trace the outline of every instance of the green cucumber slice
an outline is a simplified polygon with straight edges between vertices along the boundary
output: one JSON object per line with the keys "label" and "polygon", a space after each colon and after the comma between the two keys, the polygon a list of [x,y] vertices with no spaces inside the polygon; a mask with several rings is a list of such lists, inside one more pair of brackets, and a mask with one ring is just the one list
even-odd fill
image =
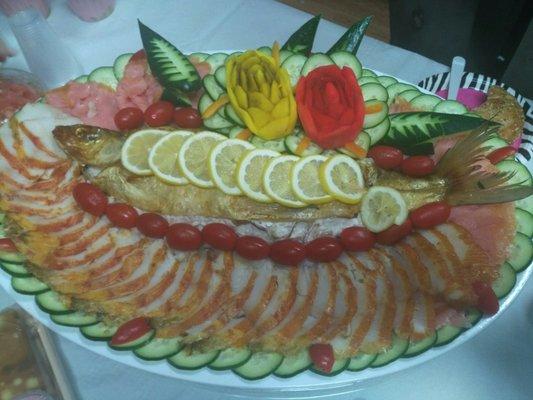
{"label": "green cucumber slice", "polygon": [[529,196],[525,198],[515,201],[515,206],[528,212],[532,214],[533,214],[533,196]]}
{"label": "green cucumber slice", "polygon": [[235,373],[245,379],[252,380],[260,379],[265,377],[276,370],[281,364],[284,358],[281,354],[269,352],[258,352],[253,354],[247,362],[240,366],[233,369]]}
{"label": "green cucumber slice", "polygon": [[437,347],[447,344],[451,342],[456,338],[463,332],[463,328],[453,326],[449,325],[445,325],[437,330],[437,338],[435,342],[434,341],[434,346]]}
{"label": "green cucumber slice", "polygon": [[294,87],[298,82],[301,76],[301,72],[304,66],[307,61],[307,57],[301,54],[294,54],[289,56],[286,60],[282,62],[281,66],[287,70],[290,80],[291,85]]}
{"label": "green cucumber slice", "polygon": [[176,89],[168,88],[164,88],[161,97],[162,100],[168,101],[178,107],[190,107],[192,104],[191,100],[182,92]]}
{"label": "green cucumber slice", "polygon": [[241,127],[244,127],[245,125],[244,123],[238,115],[232,105],[228,103],[225,107],[224,110],[225,115],[226,115],[228,120],[232,122],[233,122]]}
{"label": "green cucumber slice", "polygon": [[220,66],[215,72],[214,76],[215,76],[216,81],[222,88],[226,88],[226,67],[224,66]]}
{"label": "green cucumber slice", "polygon": [[515,208],[515,212],[517,227],[517,232],[523,233],[525,235],[531,238],[533,235],[533,214],[527,211],[523,210],[519,208]]}
{"label": "green cucumber slice", "polygon": [[322,66],[330,65],[334,64],[333,60],[325,54],[321,53],[316,53],[309,57],[303,66],[301,73],[302,76],[306,76],[310,72],[315,69]]}
{"label": "green cucumber slice", "polygon": [[277,377],[285,378],[289,378],[294,376],[306,370],[311,366],[312,362],[307,348],[294,355],[285,356],[282,362],[274,372]]}
{"label": "green cucumber slice", "polygon": [[15,263],[11,263],[3,261],[1,262],[0,263],[0,267],[5,271],[12,276],[17,277],[30,277],[32,274],[28,271],[24,265],[24,264]]}
{"label": "green cucumber slice", "polygon": [[410,103],[412,107],[422,111],[432,111],[436,105],[440,103],[443,100],[437,96],[426,94],[421,94],[413,98]]}
{"label": "green cucumber slice", "polygon": [[[230,139],[231,138],[238,138],[242,140],[245,140],[242,138],[238,137],[241,132],[246,128],[244,128],[240,126],[236,126],[232,128],[231,128],[228,135]],[[248,138],[247,141],[248,141],[252,138]]]}
{"label": "green cucumber slice", "polygon": [[296,53],[308,54],[311,52],[318,25],[322,16],[318,15],[313,17],[306,22],[297,30],[290,36],[286,42],[281,48],[283,50],[287,50]]}
{"label": "green cucumber slice", "polygon": [[403,355],[404,358],[413,357],[420,354],[424,352],[433,346],[437,339],[437,333],[433,331],[433,334],[423,339],[415,341],[410,341],[408,347],[406,351]]}
{"label": "green cucumber slice", "polygon": [[211,363],[216,359],[220,352],[217,350],[212,351],[203,353],[191,351],[187,347],[175,355],[167,359],[170,364],[175,367],[180,369],[189,370],[194,370],[199,369]]}
{"label": "green cucumber slice", "polygon": [[[216,113],[211,117],[203,119],[203,123],[205,127],[211,129],[215,130],[227,128],[233,128],[234,124],[221,116],[220,113]],[[213,102],[213,101],[208,94],[204,94],[200,99],[199,104],[199,110],[202,114]]]}
{"label": "green cucumber slice", "polygon": [[81,327],[86,326],[93,325],[99,322],[97,316],[92,314],[88,314],[81,311],[75,311],[70,313],[64,314],[52,314],[50,317],[52,321],[60,325],[74,327]]}
{"label": "green cucumber slice", "polygon": [[371,76],[360,76],[362,77],[358,78],[358,84],[361,86],[368,83],[375,83],[379,84],[379,80],[375,77]]}
{"label": "green cucumber slice", "polygon": [[365,369],[371,365],[377,357],[377,354],[370,354],[360,353],[355,356],[351,358],[347,366],[347,370],[352,371],[360,371]]}
{"label": "green cucumber slice", "polygon": [[119,344],[112,344],[111,341],[108,343],[111,348],[118,351],[130,350],[134,350],[139,348],[143,346],[152,341],[155,334],[155,330],[151,328],[151,330],[147,332],[138,338],[125,343]]}
{"label": "green cucumber slice", "polygon": [[366,76],[377,77],[377,74],[371,70],[363,68],[362,72],[362,76]]}
{"label": "green cucumber slice", "polygon": [[363,125],[363,129],[375,127],[380,123],[387,118],[389,109],[387,103],[383,101],[375,100],[365,101],[365,110],[372,110],[372,113],[365,113]]}
{"label": "green cucumber slice", "polygon": [[109,87],[113,90],[117,90],[116,89],[118,82],[117,78],[116,78],[112,67],[100,67],[91,72],[88,77],[88,81],[98,83]]}
{"label": "green cucumber slice", "polygon": [[492,151],[509,145],[506,141],[499,137],[493,137],[483,143],[483,147],[487,147],[487,154],[488,154]]}
{"label": "green cucumber slice", "polygon": [[437,104],[433,110],[435,112],[437,112],[449,114],[463,114],[467,112],[468,111],[466,107],[461,103],[457,101],[453,100],[444,100]]}
{"label": "green cucumber slice", "polygon": [[512,246],[510,255],[507,261],[512,267],[516,272],[521,272],[530,265],[533,258],[533,245],[530,237],[518,232],[515,237]]}
{"label": "green cucumber slice", "polygon": [[265,140],[259,137],[254,135],[250,140],[250,141],[255,147],[264,149],[268,149],[276,151],[281,153],[286,151],[285,150],[285,143],[283,138],[279,139],[269,140]]}
{"label": "green cucumber slice", "polygon": [[216,359],[207,366],[214,370],[223,370],[236,368],[244,364],[249,360],[253,353],[247,348],[227,348],[229,349],[222,350]]}
{"label": "green cucumber slice", "polygon": [[224,53],[215,53],[211,55],[204,61],[211,65],[211,71],[214,72],[220,67],[224,65],[228,57],[228,55]]}
{"label": "green cucumber slice", "polygon": [[397,96],[397,98],[399,97],[405,100],[406,101],[410,101],[415,98],[421,95],[421,92],[415,89],[409,89],[399,93]]}
{"label": "green cucumber slice", "polygon": [[25,262],[25,258],[22,254],[15,252],[0,251],[0,262],[5,262],[13,264],[22,264]]}
{"label": "green cucumber slice", "polygon": [[[369,135],[364,131],[363,131],[358,134],[358,135],[354,142],[355,144],[364,149],[367,151],[369,150],[371,140]],[[341,147],[343,148],[338,148],[337,151],[356,159],[360,158],[359,156],[353,153],[348,149],[345,147]]]}
{"label": "green cucumber slice", "polygon": [[73,312],[65,303],[57,292],[52,290],[36,295],[35,299],[37,304],[41,310],[50,314],[65,314]]}
{"label": "green cucumber slice", "polygon": [[375,100],[386,102],[388,101],[388,93],[385,87],[378,83],[369,82],[364,84],[360,87],[363,95],[364,101]]}
{"label": "green cucumber slice", "polygon": [[43,293],[49,290],[49,287],[43,282],[32,276],[28,277],[12,277],[11,284],[14,290],[19,293],[24,294],[29,294],[34,295],[38,294]]}
{"label": "green cucumber slice", "polygon": [[288,136],[284,140],[285,146],[288,152],[296,155],[301,157],[320,154],[323,152],[323,149],[319,146],[312,142],[311,141],[307,148],[302,151],[298,149],[300,142],[304,139],[304,135],[300,132],[296,132]]}
{"label": "green cucumber slice", "polygon": [[376,359],[369,365],[373,368],[380,367],[386,365],[395,360],[401,357],[406,351],[409,345],[409,341],[398,337],[394,336],[390,347],[384,351],[377,354]]}
{"label": "green cucumber slice", "polygon": [[376,126],[371,128],[367,128],[363,131],[365,132],[369,135],[370,139],[370,145],[373,145],[380,141],[388,132],[390,128],[390,119],[387,117],[380,123]]}
{"label": "green cucumber slice", "polygon": [[98,323],[91,325],[84,326],[80,328],[80,331],[87,339],[95,341],[107,341],[111,339],[114,334],[115,334],[119,327],[118,326],[108,325],[103,322],[98,322]]}
{"label": "green cucumber slice", "polygon": [[122,80],[124,73],[126,67],[128,63],[133,55],[132,53],[128,53],[120,55],[116,58],[113,67],[114,74],[117,80],[118,81]]}
{"label": "green cucumber slice", "polygon": [[75,82],[82,83],[87,83],[88,81],[88,75],[82,75],[74,79]]}
{"label": "green cucumber slice", "polygon": [[337,359],[333,364],[331,371],[329,373],[315,368],[313,365],[310,368],[311,371],[319,375],[326,376],[335,376],[339,374],[344,371],[347,367],[350,361],[350,359]]}
{"label": "green cucumber slice", "polygon": [[180,351],[182,347],[180,338],[154,338],[145,344],[139,347],[134,350],[134,354],[138,357],[145,360],[150,361],[160,360],[164,359],[168,357],[172,357]]}
{"label": "green cucumber slice", "polygon": [[193,61],[196,63],[202,62],[206,60],[209,55],[209,54],[201,52],[194,52],[196,53],[192,53],[187,56],[189,60],[191,60],[192,63]]}
{"label": "green cucumber slice", "polygon": [[527,167],[519,162],[512,160],[504,160],[496,164],[496,168],[500,171],[505,172],[509,172],[514,174],[507,182],[508,185],[515,184],[519,184],[527,186],[531,186],[533,183],[533,179]]}
{"label": "green cucumber slice", "polygon": [[292,51],[286,50],[280,50],[280,64],[281,64],[288,58],[294,54],[294,53],[290,52]]}
{"label": "green cucumber slice", "polygon": [[389,94],[389,98],[388,102],[389,106],[394,100],[396,96],[403,92],[407,90],[413,90],[413,89],[417,90],[418,89],[414,86],[410,84],[397,82],[387,87],[387,90]]}
{"label": "green cucumber slice", "polygon": [[273,55],[272,54],[272,48],[268,46],[264,46],[257,48],[257,51],[269,56]]}
{"label": "green cucumber slice", "polygon": [[202,83],[205,90],[209,95],[213,101],[215,101],[222,95],[226,93],[225,91],[217,82],[214,75],[207,75],[203,78]]}
{"label": "green cucumber slice", "polygon": [[508,263],[504,263],[501,267],[499,271],[499,276],[497,280],[492,284],[492,288],[496,296],[500,299],[506,296],[513,288],[516,282],[516,273],[512,266]]}
{"label": "green cucumber slice", "polygon": [[352,25],[332,47],[328,50],[327,54],[329,55],[335,52],[342,50],[347,51],[355,55],[364,36],[366,30],[373,18],[372,16],[368,16]]}
{"label": "green cucumber slice", "polygon": [[396,78],[390,76],[382,75],[383,76],[378,76],[376,77],[380,84],[381,84],[385,87],[387,87],[393,84],[398,82]]}
{"label": "green cucumber slice", "polygon": [[345,51],[338,51],[328,55],[332,61],[340,68],[346,67],[351,68],[357,78],[361,77],[362,73],[362,66],[359,60],[354,55],[349,52]]}

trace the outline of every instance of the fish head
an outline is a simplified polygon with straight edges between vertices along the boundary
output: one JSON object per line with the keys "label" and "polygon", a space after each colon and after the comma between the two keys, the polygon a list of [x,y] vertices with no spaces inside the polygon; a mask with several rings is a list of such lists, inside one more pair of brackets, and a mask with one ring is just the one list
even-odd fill
{"label": "fish head", "polygon": [[115,131],[87,125],[74,125],[70,126],[57,126],[53,131],[54,138],[60,146],[67,154],[81,163],[86,165],[101,166],[108,166],[120,160],[122,146],[127,137],[125,134]]}

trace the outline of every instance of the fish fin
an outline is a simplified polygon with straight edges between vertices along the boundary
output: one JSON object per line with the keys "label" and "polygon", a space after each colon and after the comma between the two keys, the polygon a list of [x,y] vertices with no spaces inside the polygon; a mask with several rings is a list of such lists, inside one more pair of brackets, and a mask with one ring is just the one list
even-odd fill
{"label": "fish fin", "polygon": [[483,163],[487,163],[485,155],[491,148],[483,145],[486,141],[497,136],[498,127],[482,126],[463,138],[445,153],[436,166],[435,173],[447,181],[448,187],[446,194],[446,200],[451,205],[486,204],[509,202],[525,198],[533,194],[533,186],[527,186],[520,183],[508,184],[509,180],[514,177],[515,172],[499,172],[491,171],[492,168],[483,168]]}

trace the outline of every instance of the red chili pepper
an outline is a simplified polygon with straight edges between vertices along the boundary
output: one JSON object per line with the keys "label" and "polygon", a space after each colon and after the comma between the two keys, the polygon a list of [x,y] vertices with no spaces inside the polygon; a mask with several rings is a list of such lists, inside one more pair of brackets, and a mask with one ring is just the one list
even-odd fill
{"label": "red chili pepper", "polygon": [[477,308],[485,314],[492,315],[496,314],[499,310],[499,303],[498,299],[493,290],[491,286],[483,282],[478,281],[474,282],[472,286],[474,291],[478,297]]}
{"label": "red chili pepper", "polygon": [[514,155],[516,153],[516,149],[514,147],[510,146],[507,146],[500,148],[493,151],[487,155],[487,159],[494,165],[507,158]]}
{"label": "red chili pepper", "polygon": [[331,372],[333,365],[335,361],[333,349],[330,344],[312,344],[309,348],[309,353],[310,357],[313,362],[315,368],[326,373]]}
{"label": "red chili pepper", "polygon": [[1,238],[0,241],[0,251],[7,252],[17,252],[17,249],[13,241],[9,238]]}
{"label": "red chili pepper", "polygon": [[119,345],[127,343],[137,339],[149,332],[152,328],[149,323],[147,319],[143,317],[138,317],[127,322],[120,326],[116,332],[113,336],[110,342],[111,345]]}
{"label": "red chili pepper", "polygon": [[428,229],[446,222],[450,215],[451,211],[451,207],[446,203],[442,201],[427,204],[418,208],[410,213],[410,218],[415,228],[420,229]]}

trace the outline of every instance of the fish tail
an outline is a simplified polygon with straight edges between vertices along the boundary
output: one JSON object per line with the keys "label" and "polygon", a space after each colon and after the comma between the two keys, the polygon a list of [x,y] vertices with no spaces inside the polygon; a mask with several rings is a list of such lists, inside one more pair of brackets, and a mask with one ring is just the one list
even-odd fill
{"label": "fish tail", "polygon": [[457,143],[445,153],[436,166],[435,173],[446,180],[447,184],[446,200],[451,205],[484,204],[500,203],[520,200],[533,194],[533,186],[523,184],[523,182],[510,183],[516,172],[506,172],[498,171],[494,168],[487,167],[486,153],[490,151],[490,147],[485,145],[486,141],[497,136],[498,126],[482,126],[474,130]]}

